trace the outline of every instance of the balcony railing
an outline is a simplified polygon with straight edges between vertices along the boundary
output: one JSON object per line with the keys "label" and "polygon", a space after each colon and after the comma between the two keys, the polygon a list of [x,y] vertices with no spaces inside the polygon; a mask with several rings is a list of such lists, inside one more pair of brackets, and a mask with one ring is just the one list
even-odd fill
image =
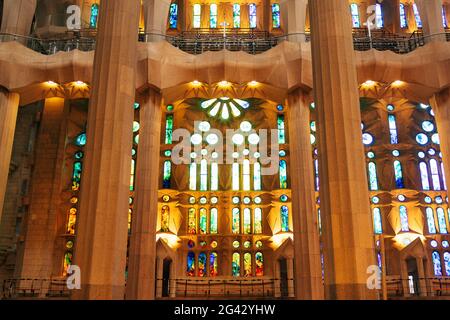
{"label": "balcony railing", "polygon": [[0,300],[5,299],[68,299],[70,292],[64,279],[8,279],[1,282]]}

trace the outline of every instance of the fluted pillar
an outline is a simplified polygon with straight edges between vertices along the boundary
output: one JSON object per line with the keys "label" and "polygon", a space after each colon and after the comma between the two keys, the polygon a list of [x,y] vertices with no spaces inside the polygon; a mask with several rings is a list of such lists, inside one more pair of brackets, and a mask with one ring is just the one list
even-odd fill
{"label": "fluted pillar", "polygon": [[[145,27],[145,31],[147,34],[147,40],[150,42],[155,42],[164,40],[167,28],[167,22],[171,0],[144,0],[143,3],[144,13]],[[178,15],[181,16],[181,13]]]}
{"label": "fluted pillar", "polygon": [[439,135],[440,141],[440,149],[441,149],[444,168],[444,172],[447,186],[450,186],[450,88],[448,88],[433,96],[430,100],[431,105],[435,114],[435,118]]}
{"label": "fluted pillar", "polygon": [[425,36],[432,36],[428,38],[427,37],[426,42],[441,41],[446,41],[445,30],[443,25],[442,12],[442,7],[443,3],[442,0],[415,0],[419,11],[423,27],[423,32]]}
{"label": "fluted pillar", "polygon": [[289,136],[291,137],[290,146],[291,177],[292,185],[292,205],[294,240],[295,264],[295,291],[297,299],[323,299],[323,292],[318,223],[318,217],[316,207],[314,180],[314,173],[310,135],[310,112],[308,103],[300,90],[297,90],[289,94],[288,109],[288,118]]}
{"label": "fluted pillar", "polygon": [[321,182],[320,188],[321,210],[323,221],[323,234],[325,265],[325,293],[327,299],[371,299],[376,297],[376,291],[367,289],[367,268],[375,264],[375,253],[373,245],[373,230],[370,211],[368,185],[366,176],[363,145],[361,139],[361,120],[355,57],[353,46],[351,19],[347,0],[309,0],[312,32],[312,49],[315,101],[318,115],[319,151]]}
{"label": "fluted pillar", "polygon": [[30,33],[34,15],[35,13],[37,0],[4,0],[3,7],[3,14],[1,26],[1,33],[9,33],[19,35],[23,35],[28,36]]}
{"label": "fluted pillar", "polygon": [[161,106],[161,95],[150,88],[147,96],[141,105],[140,114],[140,136],[136,175],[135,200],[135,207],[132,226],[130,243],[128,276],[127,287],[127,299],[154,299],[155,289],[156,230],[158,204],[159,166],[161,119],[162,115]]}
{"label": "fluted pillar", "polygon": [[306,18],[308,0],[282,0],[280,3],[282,14],[281,18],[283,19],[285,28],[285,33],[289,34],[288,41],[295,42],[305,42],[306,40],[305,32]]}
{"label": "fluted pillar", "polygon": [[81,188],[78,233],[75,255],[75,264],[81,268],[81,289],[74,294],[74,298],[83,299],[124,299],[125,275],[128,229],[127,217],[129,197],[130,169],[132,144],[132,126],[134,113],[136,66],[137,36],[140,8],[140,0],[109,0],[101,3],[100,15],[94,64],[92,94],[89,106],[85,165]]}
{"label": "fluted pillar", "polygon": [[19,102],[19,95],[15,93],[10,93],[0,87],[0,144],[1,148],[0,157],[0,222],[1,224],[3,207],[8,178],[15,131]]}

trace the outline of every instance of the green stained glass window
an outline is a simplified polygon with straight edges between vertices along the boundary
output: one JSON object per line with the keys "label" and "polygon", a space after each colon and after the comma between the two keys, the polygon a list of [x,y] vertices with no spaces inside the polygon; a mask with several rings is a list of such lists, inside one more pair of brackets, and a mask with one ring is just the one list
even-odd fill
{"label": "green stained glass window", "polygon": [[382,229],[382,223],[381,212],[380,208],[374,208],[373,213],[374,230],[375,234],[382,234],[383,230]]}
{"label": "green stained glass window", "polygon": [[277,119],[278,135],[278,140],[279,144],[284,144],[286,143],[285,128],[285,119],[284,115],[278,115]]}
{"label": "green stained glass window", "polygon": [[252,276],[252,255],[249,253],[245,253],[244,256],[244,275],[245,277],[249,277]]}
{"label": "green stained glass window", "polygon": [[169,232],[169,225],[170,213],[170,209],[168,206],[164,206],[162,209],[161,216],[161,231],[164,232]]}
{"label": "green stained glass window", "polygon": [[290,230],[289,227],[289,210],[287,206],[282,206],[281,209],[281,231],[283,232],[287,232]]}
{"label": "green stained glass window", "polygon": [[250,161],[247,159],[243,161],[243,190],[246,191],[250,191]]}
{"label": "green stained glass window", "polygon": [[170,114],[166,116],[166,125],[165,140],[165,144],[169,144],[168,145],[172,144],[173,140],[173,123],[174,121],[173,116],[174,115]]}
{"label": "green stained glass window", "polygon": [[194,208],[190,208],[188,211],[188,234],[195,234],[197,233],[197,229],[196,224],[197,226],[196,219],[196,211]]}
{"label": "green stained glass window", "polygon": [[400,161],[396,160],[395,162],[394,160],[394,168],[395,178],[396,188],[399,189],[403,189],[404,187],[404,182],[403,177],[402,166]]}
{"label": "green stained glass window", "polygon": [[281,160],[280,163],[280,184],[280,189],[287,189],[287,163],[285,160]]}
{"label": "green stained glass window", "polygon": [[272,16],[273,28],[280,28],[281,24],[280,9],[280,5],[278,4],[272,4]]}
{"label": "green stained glass window", "polygon": [[200,234],[206,234],[207,232],[207,209],[203,208],[200,209],[199,220],[199,224]]}
{"label": "green stained glass window", "polygon": [[260,208],[255,208],[254,213],[254,233],[257,234],[261,234],[262,232],[262,209]]}
{"label": "green stained glass window", "polygon": [[81,147],[85,146],[87,142],[87,138],[86,133],[82,133],[76,137],[75,141],[75,145]]}
{"label": "green stained glass window", "polygon": [[77,161],[73,164],[72,183],[72,190],[74,191],[78,191],[80,187],[81,178],[82,168],[82,163],[78,161]]}
{"label": "green stained glass window", "polygon": [[210,7],[210,28],[217,28],[218,24],[218,8],[217,4],[211,4]]}
{"label": "green stained glass window", "polygon": [[240,275],[240,254],[236,252],[234,252],[232,258],[232,275],[235,277],[239,277]]}
{"label": "green stained glass window", "polygon": [[240,209],[238,208],[233,208],[232,215],[232,233],[235,234],[239,234],[240,232]]}
{"label": "green stained glass window", "polygon": [[163,188],[166,189],[170,189],[171,185],[171,169],[172,171],[171,164],[171,160],[170,162],[169,160],[164,162],[164,166],[163,183]]}
{"label": "green stained glass window", "polygon": [[233,27],[236,28],[240,28],[241,24],[241,8],[240,4],[233,4]]}
{"label": "green stained glass window", "polygon": [[251,234],[251,211],[249,208],[245,208],[244,211],[244,234]]}
{"label": "green stained glass window", "polygon": [[216,208],[212,208],[210,212],[210,233],[213,234],[217,234],[218,232],[218,209]]}
{"label": "green stained glass window", "polygon": [[64,260],[63,271],[64,275],[66,275],[68,274],[68,270],[69,268],[72,264],[73,254],[70,252],[66,252],[64,256]]}
{"label": "green stained glass window", "polygon": [[135,133],[139,131],[140,129],[140,123],[136,121],[134,121],[133,124],[133,133]]}

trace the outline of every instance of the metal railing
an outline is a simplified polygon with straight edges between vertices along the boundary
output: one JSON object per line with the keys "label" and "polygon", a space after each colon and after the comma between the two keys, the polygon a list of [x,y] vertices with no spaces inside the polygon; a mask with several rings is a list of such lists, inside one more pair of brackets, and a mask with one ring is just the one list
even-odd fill
{"label": "metal railing", "polygon": [[[392,299],[393,298],[416,297],[422,296],[431,297],[445,297],[450,300],[450,278],[436,278],[415,278],[412,283],[410,279],[394,278],[386,279],[387,296]],[[422,281],[423,286],[419,285]]]}
{"label": "metal railing", "polygon": [[70,296],[70,292],[64,279],[6,279],[1,283],[0,299],[40,299],[63,298],[67,298]]}

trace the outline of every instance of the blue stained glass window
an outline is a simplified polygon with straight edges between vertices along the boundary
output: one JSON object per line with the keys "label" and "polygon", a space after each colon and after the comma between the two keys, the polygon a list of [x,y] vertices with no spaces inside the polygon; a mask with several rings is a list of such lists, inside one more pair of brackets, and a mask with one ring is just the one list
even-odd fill
{"label": "blue stained glass window", "polygon": [[433,188],[436,192],[437,191],[441,190],[440,176],[439,173],[437,160],[433,159],[431,159],[430,162],[431,176],[432,178]]}
{"label": "blue stained glass window", "polygon": [[170,189],[171,185],[171,161],[165,161],[164,164],[163,183],[163,188],[166,189]]}
{"label": "blue stained glass window", "polygon": [[447,277],[448,276],[450,276],[450,254],[449,252],[445,252],[444,255],[444,264]]}
{"label": "blue stained glass window", "polygon": [[402,3],[400,3],[400,24],[401,28],[406,28],[408,27],[407,20],[405,5]]}
{"label": "blue stained glass window", "polygon": [[397,160],[395,161],[394,162],[394,168],[395,178],[396,188],[399,189],[403,189],[404,187],[403,175],[401,162]]}
{"label": "blue stained glass window", "polygon": [[235,277],[239,277],[240,275],[240,254],[236,252],[234,252],[232,258],[232,275]]}
{"label": "blue stained glass window", "polygon": [[213,277],[217,276],[218,274],[218,256],[216,252],[212,252],[210,255],[209,268],[210,272],[210,276]]}
{"label": "blue stained glass window", "polygon": [[280,28],[281,24],[280,9],[280,5],[276,3],[274,4],[272,4],[272,16],[273,28]]}
{"label": "blue stained glass window", "polygon": [[315,190],[318,191],[319,191],[319,164],[318,159],[315,159],[314,162],[315,179]]}
{"label": "blue stained glass window", "polygon": [[250,4],[249,5],[249,16],[250,28],[254,29],[255,28],[257,27],[257,8],[256,4],[252,3]]}
{"label": "blue stained glass window", "polygon": [[286,143],[285,128],[285,119],[284,115],[278,115],[277,121],[278,133],[278,138],[279,144],[284,144]]}
{"label": "blue stained glass window", "polygon": [[435,251],[432,254],[432,258],[434,273],[435,276],[442,276],[442,269],[440,256],[439,252]]}
{"label": "blue stained glass window", "polygon": [[448,23],[446,15],[446,10],[444,6],[442,8],[442,16],[443,24],[444,28],[448,28]]}
{"label": "blue stained glass window", "polygon": [[419,165],[421,179],[422,185],[422,189],[425,191],[429,191],[430,189],[429,177],[428,172],[428,167],[426,163],[425,162],[421,162]]}
{"label": "blue stained glass window", "polygon": [[384,20],[383,15],[382,8],[381,4],[377,3],[376,6],[376,27],[379,29],[384,27]]}
{"label": "blue stained glass window", "polygon": [[398,142],[398,134],[397,129],[396,120],[395,116],[390,114],[391,115],[388,115],[389,128],[390,132],[391,144],[397,144]]}
{"label": "blue stained glass window", "polygon": [[218,24],[218,8],[217,4],[211,4],[210,7],[210,28],[217,28]]}
{"label": "blue stained glass window", "polygon": [[281,160],[280,163],[280,189],[287,189],[287,164],[285,160]]}
{"label": "blue stained glass window", "polygon": [[427,220],[428,230],[430,234],[436,234],[436,232],[437,232],[435,223],[434,212],[432,208],[428,207],[426,209],[426,214]]}
{"label": "blue stained glass window", "polygon": [[170,28],[172,29],[176,29],[178,25],[178,4],[174,3],[173,2],[170,6],[169,23]]}
{"label": "blue stained glass window", "polygon": [[75,140],[75,145],[81,147],[85,146],[87,142],[87,137],[86,133],[82,133],[76,137]]}
{"label": "blue stained glass window", "polygon": [[370,190],[373,191],[379,190],[378,189],[378,185],[377,172],[376,165],[374,162],[370,162],[368,165],[369,179]]}
{"label": "blue stained glass window", "polygon": [[418,28],[422,28],[422,22],[421,17],[417,6],[414,2],[413,7],[413,9],[416,22]]}
{"label": "blue stained glass window", "polygon": [[73,164],[72,183],[72,190],[74,191],[78,191],[80,187],[81,180],[82,166],[82,162],[78,161],[77,161]]}
{"label": "blue stained glass window", "polygon": [[283,232],[287,232],[290,230],[289,227],[289,210],[287,206],[282,206],[281,209],[281,231]]}
{"label": "blue stained glass window", "polygon": [[97,28],[98,22],[99,9],[99,5],[96,3],[94,3],[91,7],[90,25],[91,28]]}
{"label": "blue stained glass window", "polygon": [[439,230],[441,234],[447,234],[448,232],[444,209],[439,207],[438,209],[437,207],[437,216],[438,220]]}
{"label": "blue stained glass window", "polygon": [[206,270],[207,258],[206,253],[202,252],[198,255],[198,276],[201,277],[205,277],[207,273]]}
{"label": "blue stained glass window", "polygon": [[374,231],[375,234],[381,234],[383,233],[382,226],[382,221],[381,212],[380,208],[374,208],[373,213]]}
{"label": "blue stained glass window", "polygon": [[236,28],[240,28],[241,24],[241,8],[240,4],[233,4],[233,27]]}
{"label": "blue stained glass window", "polygon": [[358,28],[361,27],[360,21],[359,10],[358,6],[356,3],[352,3],[350,6],[351,13],[352,17],[353,26],[354,28]]}
{"label": "blue stained glass window", "polygon": [[195,253],[191,252],[188,252],[187,257],[187,276],[191,277],[195,276]]}
{"label": "blue stained glass window", "polygon": [[400,212],[400,213],[401,231],[405,232],[409,232],[409,223],[407,209],[405,206],[400,206],[399,210]]}

